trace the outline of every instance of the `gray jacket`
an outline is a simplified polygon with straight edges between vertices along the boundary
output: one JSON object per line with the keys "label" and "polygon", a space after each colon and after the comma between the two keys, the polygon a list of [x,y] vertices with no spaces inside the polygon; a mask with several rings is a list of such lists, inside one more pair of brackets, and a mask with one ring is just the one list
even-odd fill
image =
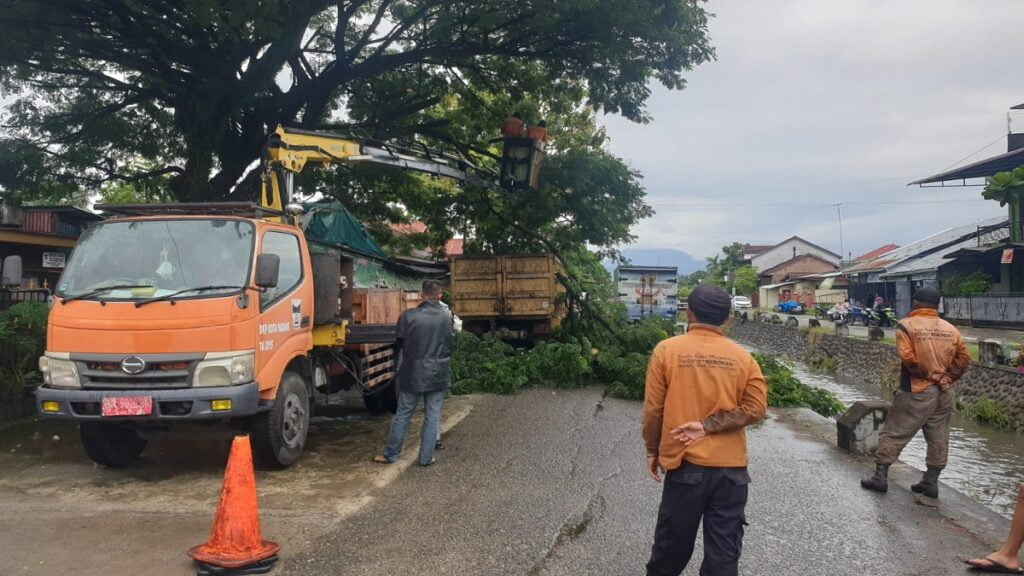
{"label": "gray jacket", "polygon": [[398,345],[403,353],[398,376],[399,390],[403,392],[421,393],[444,390],[450,386],[451,374],[450,360],[453,340],[453,315],[445,305],[436,301],[426,301],[414,309],[404,312],[399,319],[397,331]]}

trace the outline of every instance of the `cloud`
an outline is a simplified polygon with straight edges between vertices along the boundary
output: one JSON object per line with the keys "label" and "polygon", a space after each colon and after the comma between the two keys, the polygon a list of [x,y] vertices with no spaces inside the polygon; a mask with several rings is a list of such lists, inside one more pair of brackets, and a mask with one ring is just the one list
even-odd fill
{"label": "cloud", "polygon": [[[878,2],[874,0],[789,0],[738,2],[714,0],[707,5],[716,15],[709,25],[719,60],[691,72],[688,89],[675,93],[656,87],[648,104],[655,122],[640,126],[610,115],[606,118],[612,150],[645,175],[644,183],[658,215],[636,226],[637,246],[675,248],[706,257],[731,241],[774,242],[797,233],[838,252],[841,244],[836,208],[823,205],[850,202],[843,209],[843,251],[859,254],[891,241],[901,245],[945,228],[1004,213],[995,203],[980,201],[980,188],[926,189],[905,186],[909,181],[935,173],[989,144],[973,161],[1005,151],[1006,111],[1024,100],[1024,66],[1018,58],[1024,46],[1017,24],[1024,16],[1024,4],[1016,0],[945,0]],[[1016,127],[1024,132],[1024,115],[1017,115]]]}

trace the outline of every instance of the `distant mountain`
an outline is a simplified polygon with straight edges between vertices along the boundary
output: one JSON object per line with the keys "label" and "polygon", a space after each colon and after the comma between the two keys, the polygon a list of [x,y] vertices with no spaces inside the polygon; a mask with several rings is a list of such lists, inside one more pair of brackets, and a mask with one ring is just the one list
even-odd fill
{"label": "distant mountain", "polygon": [[[705,268],[706,263],[702,259],[698,260],[687,253],[676,249],[651,249],[627,248],[622,251],[623,256],[629,260],[633,265],[642,266],[676,266],[680,275],[686,275]],[[606,262],[605,267],[612,271],[616,265],[612,262]]]}

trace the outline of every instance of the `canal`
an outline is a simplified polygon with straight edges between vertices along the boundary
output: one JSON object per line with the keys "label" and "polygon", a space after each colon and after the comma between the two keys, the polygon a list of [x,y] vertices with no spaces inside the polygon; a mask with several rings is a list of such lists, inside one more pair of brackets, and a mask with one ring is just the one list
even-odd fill
{"label": "canal", "polygon": [[[1024,435],[1014,432],[1004,431],[980,424],[954,414],[951,429],[949,462],[941,477],[944,482],[973,499],[1008,518],[1012,516],[1018,485],[1024,481]],[[847,407],[857,400],[872,400],[884,398],[879,386],[862,380],[821,373],[797,362],[793,367],[797,377],[804,383],[832,391]],[[924,471],[926,445],[920,432],[908,445],[901,455],[901,460]]]}

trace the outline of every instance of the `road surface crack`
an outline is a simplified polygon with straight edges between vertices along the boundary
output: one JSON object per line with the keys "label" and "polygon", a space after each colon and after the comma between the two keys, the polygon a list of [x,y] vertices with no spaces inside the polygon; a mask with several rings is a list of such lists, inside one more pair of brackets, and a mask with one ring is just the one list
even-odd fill
{"label": "road surface crack", "polygon": [[610,389],[606,387],[602,393],[601,397],[600,397],[595,406],[594,412],[592,416],[596,418],[599,413],[604,409],[603,403],[608,396],[610,391]]}
{"label": "road surface crack", "polygon": [[582,535],[587,529],[604,511],[606,504],[604,497],[599,493],[592,497],[582,514],[570,518],[565,521],[557,533],[548,549],[547,553],[536,563],[530,569],[526,576],[540,576],[547,564],[555,555],[561,547]]}

